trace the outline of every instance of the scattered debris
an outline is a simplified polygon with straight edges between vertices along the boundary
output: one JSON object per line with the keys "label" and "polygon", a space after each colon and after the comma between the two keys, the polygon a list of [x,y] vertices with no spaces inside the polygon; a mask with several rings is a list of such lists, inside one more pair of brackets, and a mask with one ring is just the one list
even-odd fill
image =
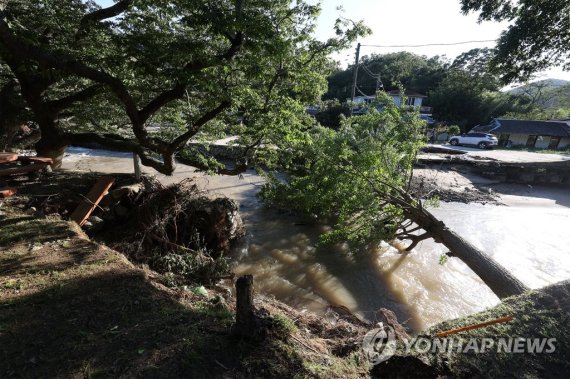
{"label": "scattered debris", "polygon": [[115,181],[114,177],[105,176],[100,178],[98,182],[92,188],[85,199],[81,202],[71,216],[71,220],[75,221],[78,225],[83,226],[91,214],[95,209],[98,205],[101,200],[106,194]]}

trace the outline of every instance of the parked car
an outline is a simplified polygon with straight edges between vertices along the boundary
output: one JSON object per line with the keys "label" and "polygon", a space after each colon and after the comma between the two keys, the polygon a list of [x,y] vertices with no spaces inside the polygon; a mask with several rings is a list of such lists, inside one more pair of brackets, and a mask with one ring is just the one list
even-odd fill
{"label": "parked car", "polygon": [[449,143],[454,146],[461,145],[471,145],[476,146],[481,149],[491,148],[498,145],[498,140],[495,136],[491,134],[481,133],[468,133],[465,134],[453,136],[449,139]]}

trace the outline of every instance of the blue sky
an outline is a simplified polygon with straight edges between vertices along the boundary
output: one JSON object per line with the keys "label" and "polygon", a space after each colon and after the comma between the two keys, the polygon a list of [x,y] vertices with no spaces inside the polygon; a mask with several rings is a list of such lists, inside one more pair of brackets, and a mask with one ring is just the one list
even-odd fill
{"label": "blue sky", "polygon": [[[319,18],[316,34],[319,39],[323,40],[332,35],[334,22],[339,15],[354,20],[363,20],[373,31],[372,35],[361,40],[361,44],[378,45],[411,45],[437,43],[450,43],[475,40],[493,40],[498,38],[500,34],[508,25],[507,23],[486,22],[481,24],[477,24],[477,15],[473,14],[465,16],[460,13],[460,0],[321,0],[322,12]],[[382,48],[362,47],[361,55],[368,55],[372,53],[386,53],[405,50],[425,56],[445,55],[452,59],[463,52],[475,47],[492,47],[495,43],[476,43],[467,45],[451,46],[437,46],[417,48]],[[539,78],[553,78],[570,80],[570,73],[555,68],[545,73],[541,73]],[[333,57],[344,66],[354,60],[354,47]],[[105,6],[112,4],[113,0],[96,0],[100,5]],[[315,4],[317,0],[306,0]],[[338,7],[344,8],[339,12]]]}

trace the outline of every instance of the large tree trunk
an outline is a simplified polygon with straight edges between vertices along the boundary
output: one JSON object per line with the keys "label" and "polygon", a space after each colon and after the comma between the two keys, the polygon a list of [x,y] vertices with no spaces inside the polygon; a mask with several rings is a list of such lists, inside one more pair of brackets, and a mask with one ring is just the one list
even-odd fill
{"label": "large tree trunk", "polygon": [[530,289],[525,285],[502,266],[476,247],[448,228],[443,222],[439,220],[424,208],[415,207],[406,209],[406,213],[410,219],[420,226],[437,242],[444,244],[450,251],[451,255],[460,259],[477,275],[481,278],[486,285],[501,299],[511,296],[521,294]]}
{"label": "large tree trunk", "polygon": [[0,150],[7,150],[12,147],[13,140],[23,123],[22,116],[25,110],[18,92],[16,91],[17,85],[16,80],[9,80],[0,90]]}
{"label": "large tree trunk", "polygon": [[65,151],[67,145],[60,139],[53,135],[50,135],[49,132],[44,129],[42,129],[41,137],[35,147],[38,156],[44,157],[51,158],[53,162],[51,166],[53,170],[61,167]]}

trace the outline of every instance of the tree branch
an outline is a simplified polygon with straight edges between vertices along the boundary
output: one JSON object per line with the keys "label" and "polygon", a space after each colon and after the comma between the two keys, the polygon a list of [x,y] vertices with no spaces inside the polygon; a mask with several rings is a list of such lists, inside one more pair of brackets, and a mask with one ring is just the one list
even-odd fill
{"label": "tree branch", "polygon": [[228,101],[222,101],[217,107],[207,112],[203,115],[189,127],[189,130],[183,134],[177,137],[173,142],[169,144],[168,150],[171,152],[175,152],[176,151],[198,132],[201,127],[209,121],[213,119],[218,115],[225,109],[229,107],[232,104]]}
{"label": "tree branch", "polygon": [[208,166],[199,161],[188,158],[184,158],[177,155],[177,160],[181,163],[190,166],[194,167],[201,171],[213,171],[217,174],[224,175],[233,176],[241,174],[246,171],[248,167],[246,162],[238,163],[234,168],[230,169],[226,167],[222,168],[217,168],[213,170]]}
{"label": "tree branch", "polygon": [[412,242],[406,249],[406,251],[410,251],[416,247],[421,241],[428,239],[432,237],[432,233],[426,232],[424,234],[418,235],[402,234],[404,235],[398,234],[397,236],[398,238],[403,239],[411,240]]}
{"label": "tree branch", "polygon": [[101,85],[97,84],[88,87],[78,92],[68,96],[55,100],[46,102],[46,106],[52,109],[57,111],[65,109],[77,102],[86,100],[94,96],[102,89]]}
{"label": "tree branch", "polygon": [[69,57],[61,55],[56,56],[51,53],[16,38],[8,25],[4,19],[0,18],[0,43],[9,49],[12,54],[22,59],[31,59],[50,67],[90,79],[95,82],[108,85],[125,107],[126,111],[134,126],[141,125],[140,128],[134,128],[135,135],[142,140],[146,139],[146,132],[142,129],[137,108],[134,100],[122,82],[104,71],[92,68],[79,61]]}
{"label": "tree branch", "polygon": [[117,16],[127,10],[134,0],[122,0],[109,7],[100,9],[87,14],[81,19],[79,27],[76,34],[76,39],[84,38],[89,32],[90,27],[95,23],[103,20]]}

